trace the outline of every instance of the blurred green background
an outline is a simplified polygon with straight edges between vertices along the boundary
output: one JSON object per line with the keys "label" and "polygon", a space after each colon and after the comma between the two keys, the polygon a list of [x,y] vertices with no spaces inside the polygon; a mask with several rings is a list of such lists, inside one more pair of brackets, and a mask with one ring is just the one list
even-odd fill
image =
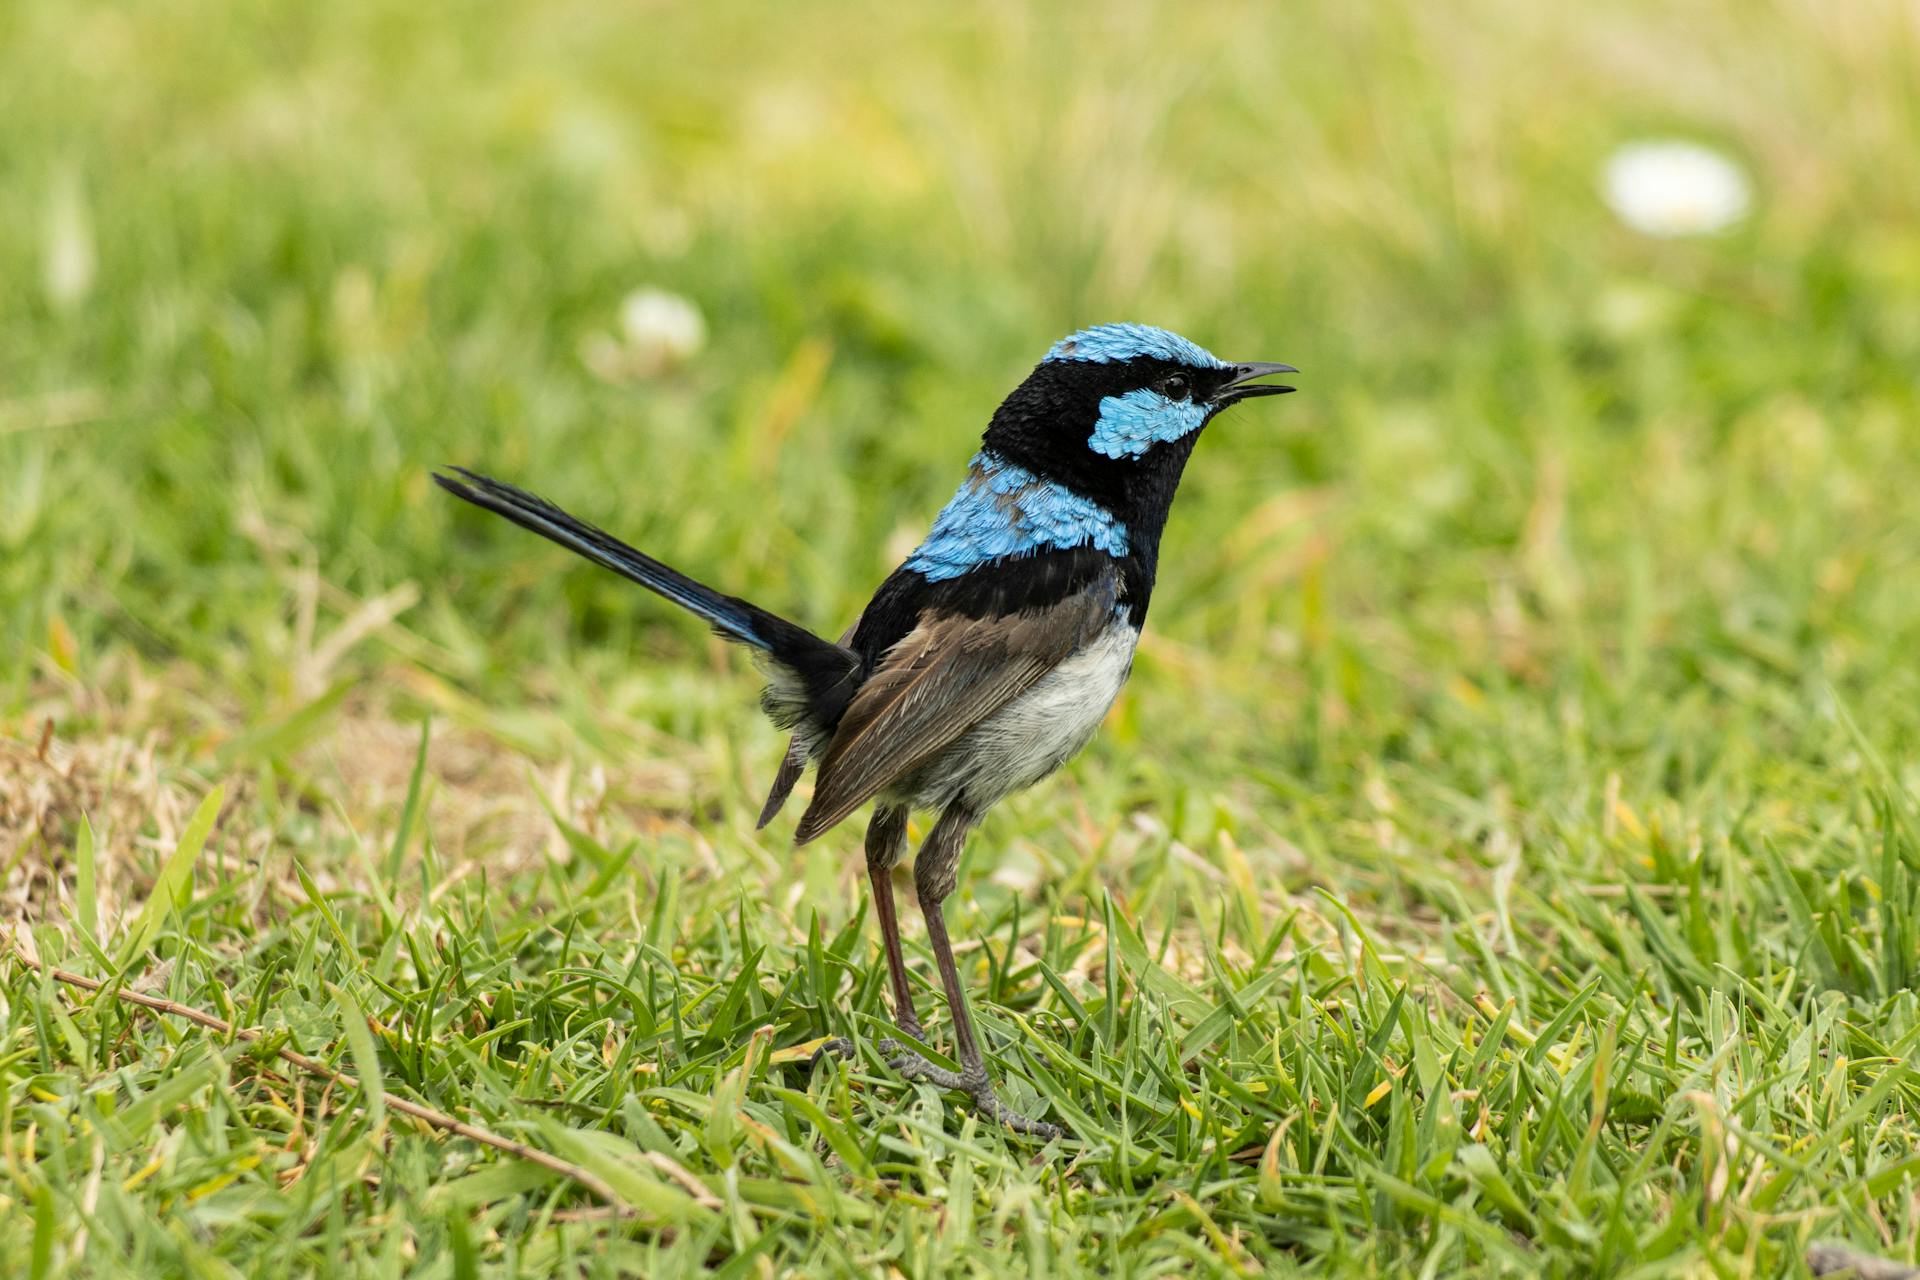
{"label": "blurred green background", "polygon": [[[431,711],[469,754],[433,767],[533,813],[531,771],[620,803],[562,809],[611,845],[633,832],[689,890],[688,928],[725,927],[740,884],[776,884],[766,926],[796,946],[816,905],[839,927],[858,910],[853,836],[796,854],[750,824],[780,744],[751,711],[752,674],[691,621],[432,489],[430,468],[460,462],[533,488],[680,568],[836,635],[949,495],[993,406],[1059,335],[1110,319],[1166,325],[1229,357],[1296,363],[1301,394],[1240,411],[1208,431],[1176,506],[1136,677],[1087,760],[998,815],[972,857],[984,920],[1036,891],[1081,904],[1110,891],[1159,934],[1243,964],[1285,911],[1326,914],[1328,936],[1371,940],[1410,996],[1471,1051],[1477,994],[1567,1047],[1567,1080],[1609,1022],[1623,1036],[1617,1088],[1643,1099],[1768,1096],[1778,1148],[1844,1119],[1762,1203],[1716,1189],[1705,1120],[1606,1131],[1618,1181],[1602,1206],[1574,1150],[1531,1149],[1509,1230],[1545,1252],[1513,1254],[1367,1179],[1384,1137],[1365,1075],[1303,1177],[1312,1201],[1230,1225],[1246,1259],[1294,1267],[1351,1245],[1376,1263],[1592,1274],[1647,1260],[1768,1272],[1826,1227],[1888,1249],[1914,1216],[1901,1181],[1920,1081],[1847,1075],[1845,1063],[1904,1061],[1917,955],[1909,876],[1920,708],[1920,18],[1910,3],[1733,0],[1570,6],[1491,0],[1373,3],[821,4],[8,2],[0,31],[0,734],[30,749],[46,723],[78,755],[134,743],[165,785],[98,805],[245,778],[248,864],[272,878],[295,856],[354,882],[346,830],[390,830],[419,717]],[[1601,175],[1620,147],[1672,136],[1706,144],[1746,173],[1752,208],[1715,235],[1648,236],[1608,207]],[[554,830],[443,814],[435,841],[491,867],[571,848]],[[127,900],[180,825],[177,800],[108,822]],[[38,810],[10,827],[15,884],[78,814]],[[1482,1165],[1445,1160],[1391,1184],[1490,1199]],[[693,308],[704,340],[628,317],[647,289]],[[1113,1264],[1132,1208],[1059,1253]],[[1277,1061],[1307,1033],[1284,1017],[1234,1050]],[[1764,1045],[1743,1083],[1713,1075],[1727,1037]],[[1743,1010],[1667,1026],[1709,986]],[[1629,1171],[1643,1155],[1671,1181],[1640,1199]],[[1515,1083],[1494,1119],[1539,1113]],[[240,918],[195,927],[242,947]]]}
{"label": "blurred green background", "polygon": [[[1193,695],[1258,677],[1269,697],[1207,701],[1209,717],[1257,717],[1268,745],[1296,736],[1316,693],[1391,717],[1459,677],[1480,685],[1594,678],[1619,700],[1710,687],[1716,663],[1808,665],[1888,694],[1913,640],[1913,398],[1920,320],[1911,19],[1900,5],[1625,5],[1578,17],[1494,1],[1426,6],[995,6],[936,14],[875,4],[786,12],[760,5],[9,5],[4,21],[0,469],[8,702],[28,700],[51,618],[66,621],[84,664],[118,651],[220,674],[223,690],[251,705],[283,694],[286,567],[311,561],[325,583],[361,598],[419,583],[409,620],[450,673],[501,688],[559,668],[626,665],[636,647],[686,649],[697,630],[434,495],[426,469],[449,460],[484,466],[583,510],[655,553],[832,630],[852,613],[947,494],[991,407],[1060,333],[1111,318],[1163,323],[1230,355],[1299,363],[1305,393],[1210,433],[1174,522],[1154,632],[1238,671],[1180,667]],[[1754,171],[1756,215],[1726,236],[1668,244],[1624,230],[1598,198],[1599,167],[1617,144],[1675,131],[1721,145]],[[712,342],[668,376],[610,384],[581,355],[641,286],[683,294],[703,312]],[[69,239],[84,247],[84,284],[48,285]]]}

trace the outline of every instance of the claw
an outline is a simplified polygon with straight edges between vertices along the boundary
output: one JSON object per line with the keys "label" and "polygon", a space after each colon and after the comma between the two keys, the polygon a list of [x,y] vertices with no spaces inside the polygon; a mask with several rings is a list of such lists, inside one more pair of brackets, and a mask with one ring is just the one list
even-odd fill
{"label": "claw", "polygon": [[1036,1137],[1045,1142],[1050,1142],[1064,1137],[1066,1132],[1062,1127],[1026,1116],[1000,1101],[990,1085],[984,1083],[970,1093],[977,1107],[995,1120],[1018,1133]]}
{"label": "claw", "polygon": [[926,1081],[942,1089],[964,1092],[970,1096],[979,1110],[995,1121],[1019,1133],[1050,1142],[1065,1136],[1065,1130],[1053,1124],[1028,1117],[1001,1102],[986,1076],[953,1071],[939,1066],[917,1052],[907,1049],[896,1041],[888,1039],[879,1042],[878,1047],[890,1067],[906,1079]]}
{"label": "claw", "polygon": [[896,1041],[890,1039],[880,1042],[878,1047],[887,1060],[887,1065],[909,1081],[924,1080],[946,1090],[972,1091],[974,1084],[961,1073],[941,1067],[917,1052],[907,1048]]}

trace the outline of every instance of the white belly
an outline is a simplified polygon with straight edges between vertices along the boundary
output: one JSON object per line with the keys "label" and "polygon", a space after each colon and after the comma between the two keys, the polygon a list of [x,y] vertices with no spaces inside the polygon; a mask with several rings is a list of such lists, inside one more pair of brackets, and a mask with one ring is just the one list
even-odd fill
{"label": "white belly", "polygon": [[1094,734],[1127,679],[1139,633],[1129,622],[1116,620],[1093,644],[1059,665],[1026,691],[964,735],[914,780],[912,801],[917,807],[940,808],[961,797],[977,812],[1045,777],[1078,752]]}

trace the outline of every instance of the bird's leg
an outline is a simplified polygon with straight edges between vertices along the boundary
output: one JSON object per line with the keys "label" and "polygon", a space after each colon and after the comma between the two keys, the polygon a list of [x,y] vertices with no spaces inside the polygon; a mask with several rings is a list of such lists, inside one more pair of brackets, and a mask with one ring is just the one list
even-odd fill
{"label": "bird's leg", "polygon": [[1049,1140],[1062,1136],[1060,1127],[1022,1115],[1003,1104],[995,1094],[973,1026],[945,924],[943,903],[954,887],[961,849],[978,816],[956,804],[944,812],[917,855],[915,870],[916,888],[953,1022],[956,1054],[962,1069],[957,1073],[937,1066],[918,1053],[904,1050],[890,1059],[889,1065],[909,1079],[924,1079],[940,1087],[967,1092],[981,1111],[1018,1132]]}
{"label": "bird's leg", "polygon": [[[905,807],[878,807],[868,827],[865,841],[867,868],[888,965],[897,1025],[916,1039],[924,1039],[924,1032],[915,1012],[900,939],[891,872],[905,854],[908,811]],[[814,1065],[829,1051],[846,1060],[853,1057],[853,1045],[844,1037],[836,1037],[823,1043],[813,1056]],[[882,1055],[891,1055],[901,1050],[899,1043],[887,1037],[877,1045]]]}
{"label": "bird's leg", "polygon": [[[879,809],[870,824],[866,844],[868,871],[890,977],[897,1025],[914,1039],[924,1039],[924,1031],[915,1010],[901,942],[891,872],[905,853],[908,810],[903,807]],[[899,1046],[889,1038],[880,1043],[881,1053],[891,1054]]]}

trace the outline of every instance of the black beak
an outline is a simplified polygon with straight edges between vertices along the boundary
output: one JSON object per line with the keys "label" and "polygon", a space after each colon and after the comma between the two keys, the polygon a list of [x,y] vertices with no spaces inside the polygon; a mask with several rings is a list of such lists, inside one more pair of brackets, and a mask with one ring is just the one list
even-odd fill
{"label": "black beak", "polygon": [[1290,364],[1265,362],[1250,362],[1234,365],[1231,379],[1220,386],[1213,395],[1214,403],[1223,407],[1250,398],[1283,394],[1297,390],[1293,386],[1257,382],[1258,379],[1277,374],[1299,372]]}

